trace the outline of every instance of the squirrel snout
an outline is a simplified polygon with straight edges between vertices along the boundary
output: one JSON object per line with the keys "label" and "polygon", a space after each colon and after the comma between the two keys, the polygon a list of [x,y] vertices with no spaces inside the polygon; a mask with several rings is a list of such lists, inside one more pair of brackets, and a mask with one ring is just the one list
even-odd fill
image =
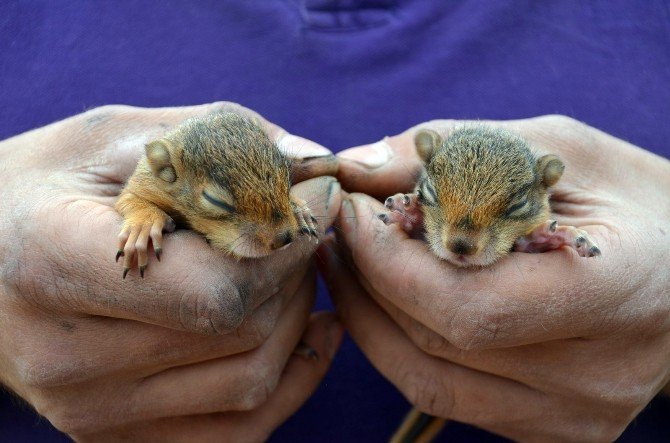
{"label": "squirrel snout", "polygon": [[460,255],[470,255],[476,252],[476,246],[474,242],[470,239],[463,237],[457,237],[448,243],[448,249],[454,253]]}

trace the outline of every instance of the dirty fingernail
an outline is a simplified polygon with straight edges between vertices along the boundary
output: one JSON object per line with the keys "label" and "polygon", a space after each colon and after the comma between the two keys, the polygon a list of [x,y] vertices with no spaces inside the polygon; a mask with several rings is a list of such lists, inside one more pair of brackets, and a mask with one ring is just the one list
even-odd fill
{"label": "dirty fingernail", "polygon": [[389,161],[393,154],[392,150],[386,139],[369,145],[348,149],[343,151],[338,154],[339,158],[355,161],[369,168],[376,168],[385,164]]}

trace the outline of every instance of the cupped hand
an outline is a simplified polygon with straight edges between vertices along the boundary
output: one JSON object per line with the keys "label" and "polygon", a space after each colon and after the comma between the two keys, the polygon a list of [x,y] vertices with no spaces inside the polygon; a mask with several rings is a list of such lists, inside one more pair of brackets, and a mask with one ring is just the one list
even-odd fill
{"label": "cupped hand", "polygon": [[[341,339],[342,328],[331,314],[310,315],[315,291],[315,272],[309,260],[317,245],[305,237],[265,258],[239,261],[208,246],[202,237],[186,229],[164,236],[162,262],[155,260],[143,279],[133,272],[124,280],[114,257],[121,218],[112,207],[125,181],[131,175],[147,141],[160,136],[187,118],[225,109],[255,115],[278,145],[295,158],[297,184],[291,191],[309,203],[323,233],[335,217],[340,205],[339,185],[333,177],[309,178],[317,175],[334,174],[337,165],[331,153],[314,143],[288,133],[238,105],[222,103],[184,108],[145,109],[122,106],[103,107],[0,142],[0,316],[0,381],[36,408],[58,428],[79,440],[119,439],[187,441],[254,441],[263,440],[307,399],[325,373]],[[301,338],[319,354],[317,362],[291,355]]]}
{"label": "cupped hand", "polygon": [[[362,194],[352,194],[342,202],[337,243],[329,240],[318,253],[326,259],[323,268],[339,315],[348,331],[374,365],[422,412],[475,425],[511,438],[525,440],[613,440],[670,379],[670,162],[566,117],[544,117],[527,120],[485,123],[505,127],[525,137],[539,154],[559,154],[567,167],[552,196],[552,219],[587,230],[602,248],[602,258],[581,258],[570,248],[539,254],[513,253],[487,268],[457,268],[434,256],[423,241],[412,239],[396,226],[385,226],[376,216],[385,209],[377,200]],[[338,175],[344,189],[381,197],[410,190],[421,166],[411,140],[416,129],[429,127],[445,135],[462,122],[434,121],[374,144],[343,151]]]}

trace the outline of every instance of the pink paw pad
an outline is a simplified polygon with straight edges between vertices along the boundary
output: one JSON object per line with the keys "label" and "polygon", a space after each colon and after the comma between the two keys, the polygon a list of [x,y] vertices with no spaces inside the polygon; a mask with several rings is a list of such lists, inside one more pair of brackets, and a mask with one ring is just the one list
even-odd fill
{"label": "pink paw pad", "polygon": [[423,214],[416,194],[397,194],[386,199],[385,204],[386,208],[392,212],[379,214],[378,218],[383,221],[386,225],[395,224],[399,224],[406,233],[414,233],[422,228],[423,220]]}

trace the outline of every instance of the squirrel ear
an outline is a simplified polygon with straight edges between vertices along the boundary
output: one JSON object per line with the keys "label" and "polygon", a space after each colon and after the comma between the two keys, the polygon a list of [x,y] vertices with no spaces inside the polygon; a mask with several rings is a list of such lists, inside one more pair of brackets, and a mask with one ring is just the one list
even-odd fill
{"label": "squirrel ear", "polygon": [[175,170],[170,157],[171,144],[166,139],[159,139],[151,142],[144,146],[149,166],[155,176],[168,183],[173,183],[177,178]]}
{"label": "squirrel ear", "polygon": [[429,162],[437,150],[442,144],[442,138],[438,133],[432,130],[423,129],[417,132],[414,137],[414,141],[418,155],[425,163]]}
{"label": "squirrel ear", "polygon": [[544,155],[537,160],[536,167],[537,173],[545,187],[550,187],[556,184],[562,175],[565,168],[564,164],[558,156],[549,154],[551,155]]}

